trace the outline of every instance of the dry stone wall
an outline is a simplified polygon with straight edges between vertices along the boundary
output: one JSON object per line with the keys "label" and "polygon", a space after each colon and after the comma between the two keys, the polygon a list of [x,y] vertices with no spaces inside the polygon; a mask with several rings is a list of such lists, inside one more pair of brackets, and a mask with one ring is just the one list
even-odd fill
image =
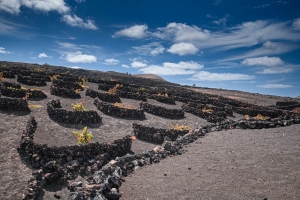
{"label": "dry stone wall", "polygon": [[184,111],[180,109],[168,109],[164,107],[153,105],[145,102],[141,102],[140,105],[141,108],[145,111],[154,115],[155,115],[166,118],[173,119],[177,119],[184,118]]}
{"label": "dry stone wall", "polygon": [[28,85],[41,86],[46,86],[47,84],[46,85],[46,80],[43,78],[34,78],[30,76],[24,76],[19,74],[17,78],[17,81],[24,84]]}
{"label": "dry stone wall", "polygon": [[141,119],[144,118],[144,111],[139,109],[129,109],[116,106],[113,105],[109,103],[101,101],[100,99],[96,97],[94,101],[94,103],[97,108],[97,109],[106,114],[109,115],[122,118],[137,118]]}
{"label": "dry stone wall", "polygon": [[97,98],[96,97],[103,101],[104,101],[112,103],[116,103],[116,102],[120,103],[121,101],[120,97],[114,94],[104,93],[97,92],[91,89],[87,89],[85,95],[88,96],[89,96],[93,98]]}
{"label": "dry stone wall", "polygon": [[75,90],[71,89],[63,88],[52,86],[50,88],[50,92],[52,95],[64,97],[68,98],[72,98],[76,99],[81,98],[81,96],[79,92],[78,94]]}
{"label": "dry stone wall", "polygon": [[59,100],[51,100],[51,101],[47,103],[47,112],[49,116],[49,118],[60,123],[80,124],[92,124],[101,123],[102,119],[96,111],[68,111],[62,108]]}
{"label": "dry stone wall", "polygon": [[0,110],[9,111],[23,111],[30,112],[30,108],[28,106],[28,102],[26,100],[14,98],[2,98],[0,94]]}

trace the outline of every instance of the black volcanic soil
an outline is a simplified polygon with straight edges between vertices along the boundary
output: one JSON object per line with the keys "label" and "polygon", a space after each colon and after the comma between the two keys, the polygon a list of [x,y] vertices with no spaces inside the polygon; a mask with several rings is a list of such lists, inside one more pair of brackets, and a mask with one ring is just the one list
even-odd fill
{"label": "black volcanic soil", "polygon": [[[270,199],[300,199],[300,125],[293,125],[288,127],[272,129],[252,130],[236,130],[213,132],[186,147],[187,152],[179,156],[169,157],[158,164],[149,165],[142,168],[126,178],[121,188],[123,194],[121,199],[262,199],[266,197]],[[169,124],[187,125],[194,129],[207,125],[208,121],[185,112],[185,118],[180,120],[171,120],[145,113],[146,120],[136,120],[122,119],[108,116],[97,110],[93,103],[93,99],[84,95],[86,91],[80,91],[82,99],[76,100],[51,95],[49,88],[51,83],[47,81],[47,86],[39,87],[47,93],[48,99],[30,102],[44,107],[33,109],[31,113],[0,111],[0,132],[1,136],[0,145],[0,174],[1,178],[0,199],[7,200],[21,199],[32,169],[22,162],[16,149],[19,143],[21,134],[30,116],[34,116],[38,124],[35,134],[35,142],[41,144],[47,144],[51,146],[74,145],[77,141],[71,131],[82,129],[84,125],[75,125],[59,124],[49,118],[46,109],[46,104],[52,99],[60,99],[63,108],[71,110],[71,103],[83,101],[87,109],[97,111],[102,118],[103,123],[89,126],[89,131],[94,134],[93,142],[109,142],[127,135],[133,135],[132,123],[137,123],[158,128],[168,128]],[[252,94],[234,91],[218,90],[220,95],[229,96],[251,103],[266,105],[270,105],[279,100],[284,100],[288,98]],[[52,195],[56,192],[63,199],[67,199],[69,192],[65,186],[50,185],[44,188],[39,199],[57,199]],[[132,151],[138,153],[152,149],[158,145],[143,141],[137,140],[133,142]],[[176,105],[168,105],[149,99],[149,103],[171,108],[181,108],[181,102],[176,102]],[[122,98],[122,102],[139,107],[140,101]],[[91,83],[84,84],[97,91],[97,84]],[[235,119],[240,119],[242,115],[235,114]],[[7,80],[16,82],[16,79],[5,79]],[[24,86],[28,88],[37,88],[34,86]]]}

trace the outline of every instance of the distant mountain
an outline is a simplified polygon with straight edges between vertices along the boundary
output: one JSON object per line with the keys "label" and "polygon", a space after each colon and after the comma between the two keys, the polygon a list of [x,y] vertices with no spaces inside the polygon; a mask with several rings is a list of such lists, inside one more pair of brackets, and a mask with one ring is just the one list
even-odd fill
{"label": "distant mountain", "polygon": [[166,81],[166,80],[159,76],[154,74],[133,74],[133,76],[135,76],[145,78],[154,79],[159,80]]}
{"label": "distant mountain", "polygon": [[300,99],[300,96],[295,97]]}

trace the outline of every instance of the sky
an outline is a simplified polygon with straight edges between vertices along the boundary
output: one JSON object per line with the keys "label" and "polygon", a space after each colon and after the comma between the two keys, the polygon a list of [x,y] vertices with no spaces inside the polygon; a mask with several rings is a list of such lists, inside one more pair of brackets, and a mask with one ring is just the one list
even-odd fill
{"label": "sky", "polygon": [[187,85],[245,91],[256,93],[295,97],[300,95],[300,0],[294,0],[156,0],[6,0],[0,0],[0,60],[44,64],[103,71],[114,71],[135,74],[156,74],[171,82]]}

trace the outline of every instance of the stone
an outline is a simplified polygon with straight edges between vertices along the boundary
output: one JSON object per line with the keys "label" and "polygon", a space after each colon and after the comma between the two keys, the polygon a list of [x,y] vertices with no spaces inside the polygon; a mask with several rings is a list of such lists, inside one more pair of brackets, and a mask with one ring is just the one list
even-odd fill
{"label": "stone", "polygon": [[70,191],[73,192],[74,192],[76,187],[82,187],[82,182],[80,181],[76,182],[69,183],[69,185],[67,186]]}
{"label": "stone", "polygon": [[122,196],[121,195],[116,188],[112,188],[108,194],[106,194],[106,197],[111,200],[120,200],[118,199]]}
{"label": "stone", "polygon": [[73,170],[77,167],[79,166],[79,161],[77,160],[73,160],[69,162],[66,164],[67,169]]}

